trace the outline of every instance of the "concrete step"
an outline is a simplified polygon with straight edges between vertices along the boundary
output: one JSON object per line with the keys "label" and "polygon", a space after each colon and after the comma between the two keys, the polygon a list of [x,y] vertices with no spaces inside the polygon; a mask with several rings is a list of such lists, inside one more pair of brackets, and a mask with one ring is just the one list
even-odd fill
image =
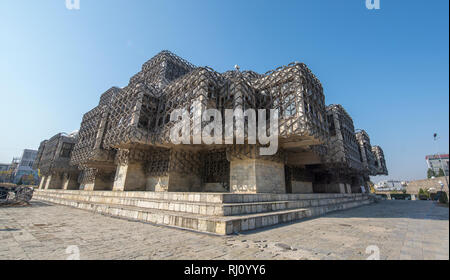
{"label": "concrete step", "polygon": [[349,197],[343,197],[319,199],[306,199],[286,201],[249,202],[245,203],[213,203],[199,202],[160,200],[146,198],[142,198],[110,196],[86,195],[70,193],[69,194],[50,192],[40,192],[34,195],[42,199],[49,198],[69,199],[75,201],[90,203],[100,203],[120,205],[154,209],[207,215],[226,216],[238,215],[269,212],[283,210],[312,207],[349,202],[357,200],[362,200],[363,196]]}
{"label": "concrete step", "polygon": [[361,199],[342,203],[330,204],[312,207],[283,210],[278,210],[270,212],[228,216],[207,215],[147,208],[133,206],[119,205],[99,202],[95,203],[48,196],[37,194],[35,199],[46,201],[57,204],[69,206],[117,217],[175,227],[216,234],[224,235],[261,228],[311,217],[325,214],[332,211],[342,210],[368,204],[372,201],[366,196]]}
{"label": "concrete step", "polygon": [[94,191],[66,190],[35,190],[35,194],[44,193],[50,193],[79,195],[86,196],[118,197],[135,198],[140,198],[161,200],[197,202],[216,203],[238,203],[257,202],[280,201],[295,201],[305,199],[328,199],[346,197],[354,198],[363,196],[363,194],[246,194],[224,193],[203,193],[181,192],[143,192],[139,191],[135,192]]}

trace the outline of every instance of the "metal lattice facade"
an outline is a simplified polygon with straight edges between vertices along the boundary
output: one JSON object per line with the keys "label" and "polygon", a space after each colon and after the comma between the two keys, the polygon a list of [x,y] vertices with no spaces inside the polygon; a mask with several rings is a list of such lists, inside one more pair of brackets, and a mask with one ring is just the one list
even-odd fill
{"label": "metal lattice facade", "polygon": [[[317,181],[321,184],[337,181],[360,186],[362,181],[367,181],[369,175],[388,174],[383,152],[378,146],[371,147],[369,137],[365,131],[355,132],[353,120],[341,105],[326,106],[323,85],[304,63],[292,63],[262,74],[251,71],[234,70],[220,73],[208,67],[197,67],[168,51],[162,51],[143,65],[141,71],[133,76],[124,88],[113,87],[101,95],[98,105],[83,116],[77,139],[72,151],[70,164],[82,170],[78,180],[81,185],[102,183],[104,189],[120,188],[120,183],[129,184],[122,179],[130,171],[122,166],[133,168],[135,184],[158,181],[158,185],[192,181],[191,184],[216,184],[229,191],[232,174],[239,172],[229,163],[234,162],[248,162],[258,168],[264,168],[262,162],[284,165],[283,173],[290,186],[295,188],[295,182]],[[259,144],[222,144],[174,145],[170,140],[170,133],[175,123],[169,119],[173,111],[185,108],[190,115],[191,137],[196,133],[194,125],[198,107],[202,113],[205,109],[216,109],[224,115],[225,109],[266,109],[266,119],[255,118],[257,123],[268,121],[269,110],[276,109],[278,113],[279,150],[274,156],[258,156]],[[41,143],[38,153],[39,166],[45,173],[53,167],[51,159],[55,154],[55,138]],[[248,141],[249,131],[246,125],[244,139]],[[297,158],[288,159],[291,153],[298,153]],[[139,180],[138,176],[144,176],[149,179]],[[170,174],[178,174],[176,179]],[[225,120],[222,126],[225,131]]]}
{"label": "metal lattice facade", "polygon": [[378,175],[378,169],[376,165],[376,159],[372,149],[369,136],[366,131],[362,130],[356,133],[356,138],[358,142],[359,146],[361,160],[363,164],[364,168],[369,175],[374,176]]}
{"label": "metal lattice facade", "polygon": [[381,147],[377,146],[373,146],[372,149],[373,154],[375,155],[376,161],[376,165],[378,169],[377,175],[389,175],[385,160],[384,153]]}

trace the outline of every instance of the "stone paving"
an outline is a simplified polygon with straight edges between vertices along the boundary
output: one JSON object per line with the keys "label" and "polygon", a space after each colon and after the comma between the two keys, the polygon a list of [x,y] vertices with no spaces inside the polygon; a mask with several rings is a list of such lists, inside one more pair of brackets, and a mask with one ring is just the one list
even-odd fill
{"label": "stone paving", "polygon": [[109,217],[73,208],[33,201],[31,207],[20,207],[0,208],[0,259],[67,259],[73,257],[73,253],[79,252],[80,259],[199,259],[203,260],[222,259],[365,259],[379,255],[380,259],[449,259],[449,209],[427,201],[383,201],[370,205],[334,213],[321,217],[232,236],[217,236]]}

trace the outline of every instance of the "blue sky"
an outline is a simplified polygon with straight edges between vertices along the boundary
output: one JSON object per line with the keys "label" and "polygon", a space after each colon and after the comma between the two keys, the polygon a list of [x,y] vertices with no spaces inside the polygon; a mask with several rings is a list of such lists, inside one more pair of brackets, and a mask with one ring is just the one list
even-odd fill
{"label": "blue sky", "polygon": [[426,174],[425,154],[436,153],[432,136],[434,132],[440,133],[439,152],[449,152],[449,4],[447,0],[421,1],[381,0],[381,10],[367,10],[363,0],[228,1],[80,0],[81,10],[66,10],[65,0],[16,1],[4,0],[0,2],[0,106],[1,132],[0,139],[0,162],[10,162],[13,156],[19,156],[24,148],[38,148],[40,141],[62,131],[69,132],[78,129],[83,114],[97,105],[100,95],[112,86],[125,86],[131,76],[139,71],[142,64],[161,50],[167,49],[199,66],[209,66],[220,72],[232,69],[238,63],[243,70],[250,69],[262,73],[294,61],[305,62],[323,83],[327,104],[341,103],[353,117],[356,127],[365,129],[370,135],[372,144],[378,144],[384,148],[390,173],[389,178],[402,180],[423,178]]}

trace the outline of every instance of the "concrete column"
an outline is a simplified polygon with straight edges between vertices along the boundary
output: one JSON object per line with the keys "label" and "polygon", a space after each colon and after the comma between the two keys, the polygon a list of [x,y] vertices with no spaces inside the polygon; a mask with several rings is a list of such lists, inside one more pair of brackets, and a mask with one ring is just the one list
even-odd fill
{"label": "concrete column", "polygon": [[39,189],[44,189],[45,187],[47,176],[42,176],[39,186]]}
{"label": "concrete column", "polygon": [[84,184],[84,190],[89,191],[105,191],[112,190],[113,188],[114,181],[113,179],[114,173],[113,171],[105,170],[97,170],[93,178],[90,182]]}
{"label": "concrete column", "polygon": [[66,190],[77,190],[79,189],[79,185],[77,181],[77,177],[76,174],[65,173],[64,175],[63,184],[63,189]]}
{"label": "concrete column", "polygon": [[147,180],[146,175],[143,169],[142,164],[134,163],[132,164],[121,164],[117,166],[116,174],[113,185],[113,191],[146,191]]}
{"label": "concrete column", "polygon": [[233,159],[230,163],[230,188],[232,193],[286,193],[285,179],[284,164],[279,162],[257,159],[246,159],[242,160],[238,159]]}
{"label": "concrete column", "polygon": [[48,175],[47,180],[45,185],[45,189],[62,189],[63,187],[63,181],[62,174],[58,173]]}
{"label": "concrete column", "polygon": [[48,175],[50,176],[47,176],[44,187],[44,189],[49,189],[50,182],[52,178],[52,175]]}
{"label": "concrete column", "polygon": [[351,184],[347,184],[349,183],[345,184],[346,188],[346,193],[351,194],[352,193]]}

